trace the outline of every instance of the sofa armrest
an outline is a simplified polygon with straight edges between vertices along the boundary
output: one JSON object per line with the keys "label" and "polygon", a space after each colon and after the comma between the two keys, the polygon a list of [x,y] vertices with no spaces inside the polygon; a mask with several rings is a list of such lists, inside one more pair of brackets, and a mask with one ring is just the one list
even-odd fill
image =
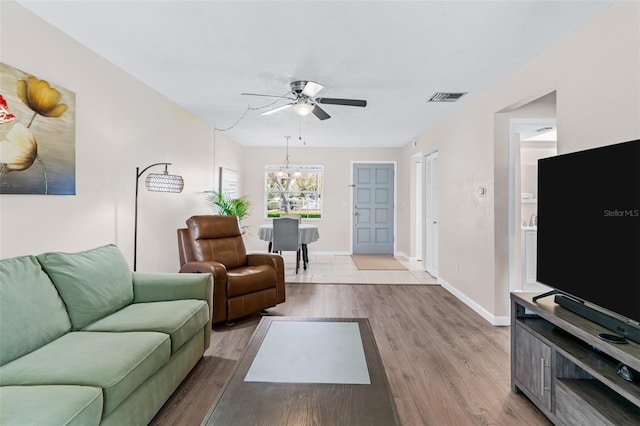
{"label": "sofa armrest", "polygon": [[284,303],[286,298],[285,291],[285,270],[283,257],[278,254],[254,253],[247,256],[249,265],[255,265],[266,264],[274,267],[276,271],[277,283],[276,290],[277,288],[277,303]]}
{"label": "sofa armrest", "polygon": [[133,272],[134,303],[161,301],[189,299],[195,299],[206,300],[211,306],[212,298],[212,284],[211,276],[206,274],[188,275],[173,273],[159,273]]}
{"label": "sofa armrest", "polygon": [[208,326],[205,330],[205,349],[210,345],[210,334],[213,306],[213,282],[211,274],[195,274],[159,273],[133,272],[133,279],[134,303],[138,303],[190,299],[203,300],[207,302],[209,309],[209,319]]}

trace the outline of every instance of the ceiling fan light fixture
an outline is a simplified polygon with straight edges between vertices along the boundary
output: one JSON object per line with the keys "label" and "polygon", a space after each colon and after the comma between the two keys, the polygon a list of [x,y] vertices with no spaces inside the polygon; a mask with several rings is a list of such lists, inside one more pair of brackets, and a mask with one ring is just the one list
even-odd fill
{"label": "ceiling fan light fixture", "polygon": [[314,107],[314,105],[307,103],[297,103],[293,105],[293,107],[294,111],[299,115],[303,116],[307,116],[308,115],[313,111]]}

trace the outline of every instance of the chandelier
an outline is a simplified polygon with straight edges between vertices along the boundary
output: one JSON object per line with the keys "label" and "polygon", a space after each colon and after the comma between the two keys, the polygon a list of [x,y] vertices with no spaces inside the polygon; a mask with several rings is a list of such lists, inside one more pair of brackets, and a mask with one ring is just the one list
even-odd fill
{"label": "chandelier", "polygon": [[289,155],[288,149],[290,136],[285,136],[286,142],[286,155],[285,160],[279,170],[274,174],[280,179],[289,179],[290,177],[297,178],[303,174],[297,169],[290,166]]}

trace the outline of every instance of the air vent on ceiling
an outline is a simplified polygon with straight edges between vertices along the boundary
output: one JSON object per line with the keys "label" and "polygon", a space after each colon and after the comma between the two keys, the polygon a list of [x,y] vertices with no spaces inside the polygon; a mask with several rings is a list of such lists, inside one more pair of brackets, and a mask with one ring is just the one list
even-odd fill
{"label": "air vent on ceiling", "polygon": [[468,92],[456,92],[458,93],[450,92],[436,92],[427,102],[456,102],[460,98]]}

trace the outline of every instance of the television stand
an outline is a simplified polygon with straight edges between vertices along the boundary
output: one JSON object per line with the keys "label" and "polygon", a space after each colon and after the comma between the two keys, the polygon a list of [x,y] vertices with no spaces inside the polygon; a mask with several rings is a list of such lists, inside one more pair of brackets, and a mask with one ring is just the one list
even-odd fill
{"label": "television stand", "polygon": [[555,303],[577,314],[610,330],[619,335],[640,344],[640,328],[634,326],[624,321],[620,320],[588,306],[581,302],[566,296],[556,295],[554,299]]}
{"label": "television stand", "polygon": [[637,425],[640,418],[640,383],[626,381],[615,373],[620,363],[636,371],[640,371],[640,344],[631,341],[627,344],[619,345],[601,340],[597,335],[607,333],[607,329],[549,300],[532,301],[537,294],[527,293],[511,293],[511,379],[513,392],[525,394],[554,424],[581,425]]}

